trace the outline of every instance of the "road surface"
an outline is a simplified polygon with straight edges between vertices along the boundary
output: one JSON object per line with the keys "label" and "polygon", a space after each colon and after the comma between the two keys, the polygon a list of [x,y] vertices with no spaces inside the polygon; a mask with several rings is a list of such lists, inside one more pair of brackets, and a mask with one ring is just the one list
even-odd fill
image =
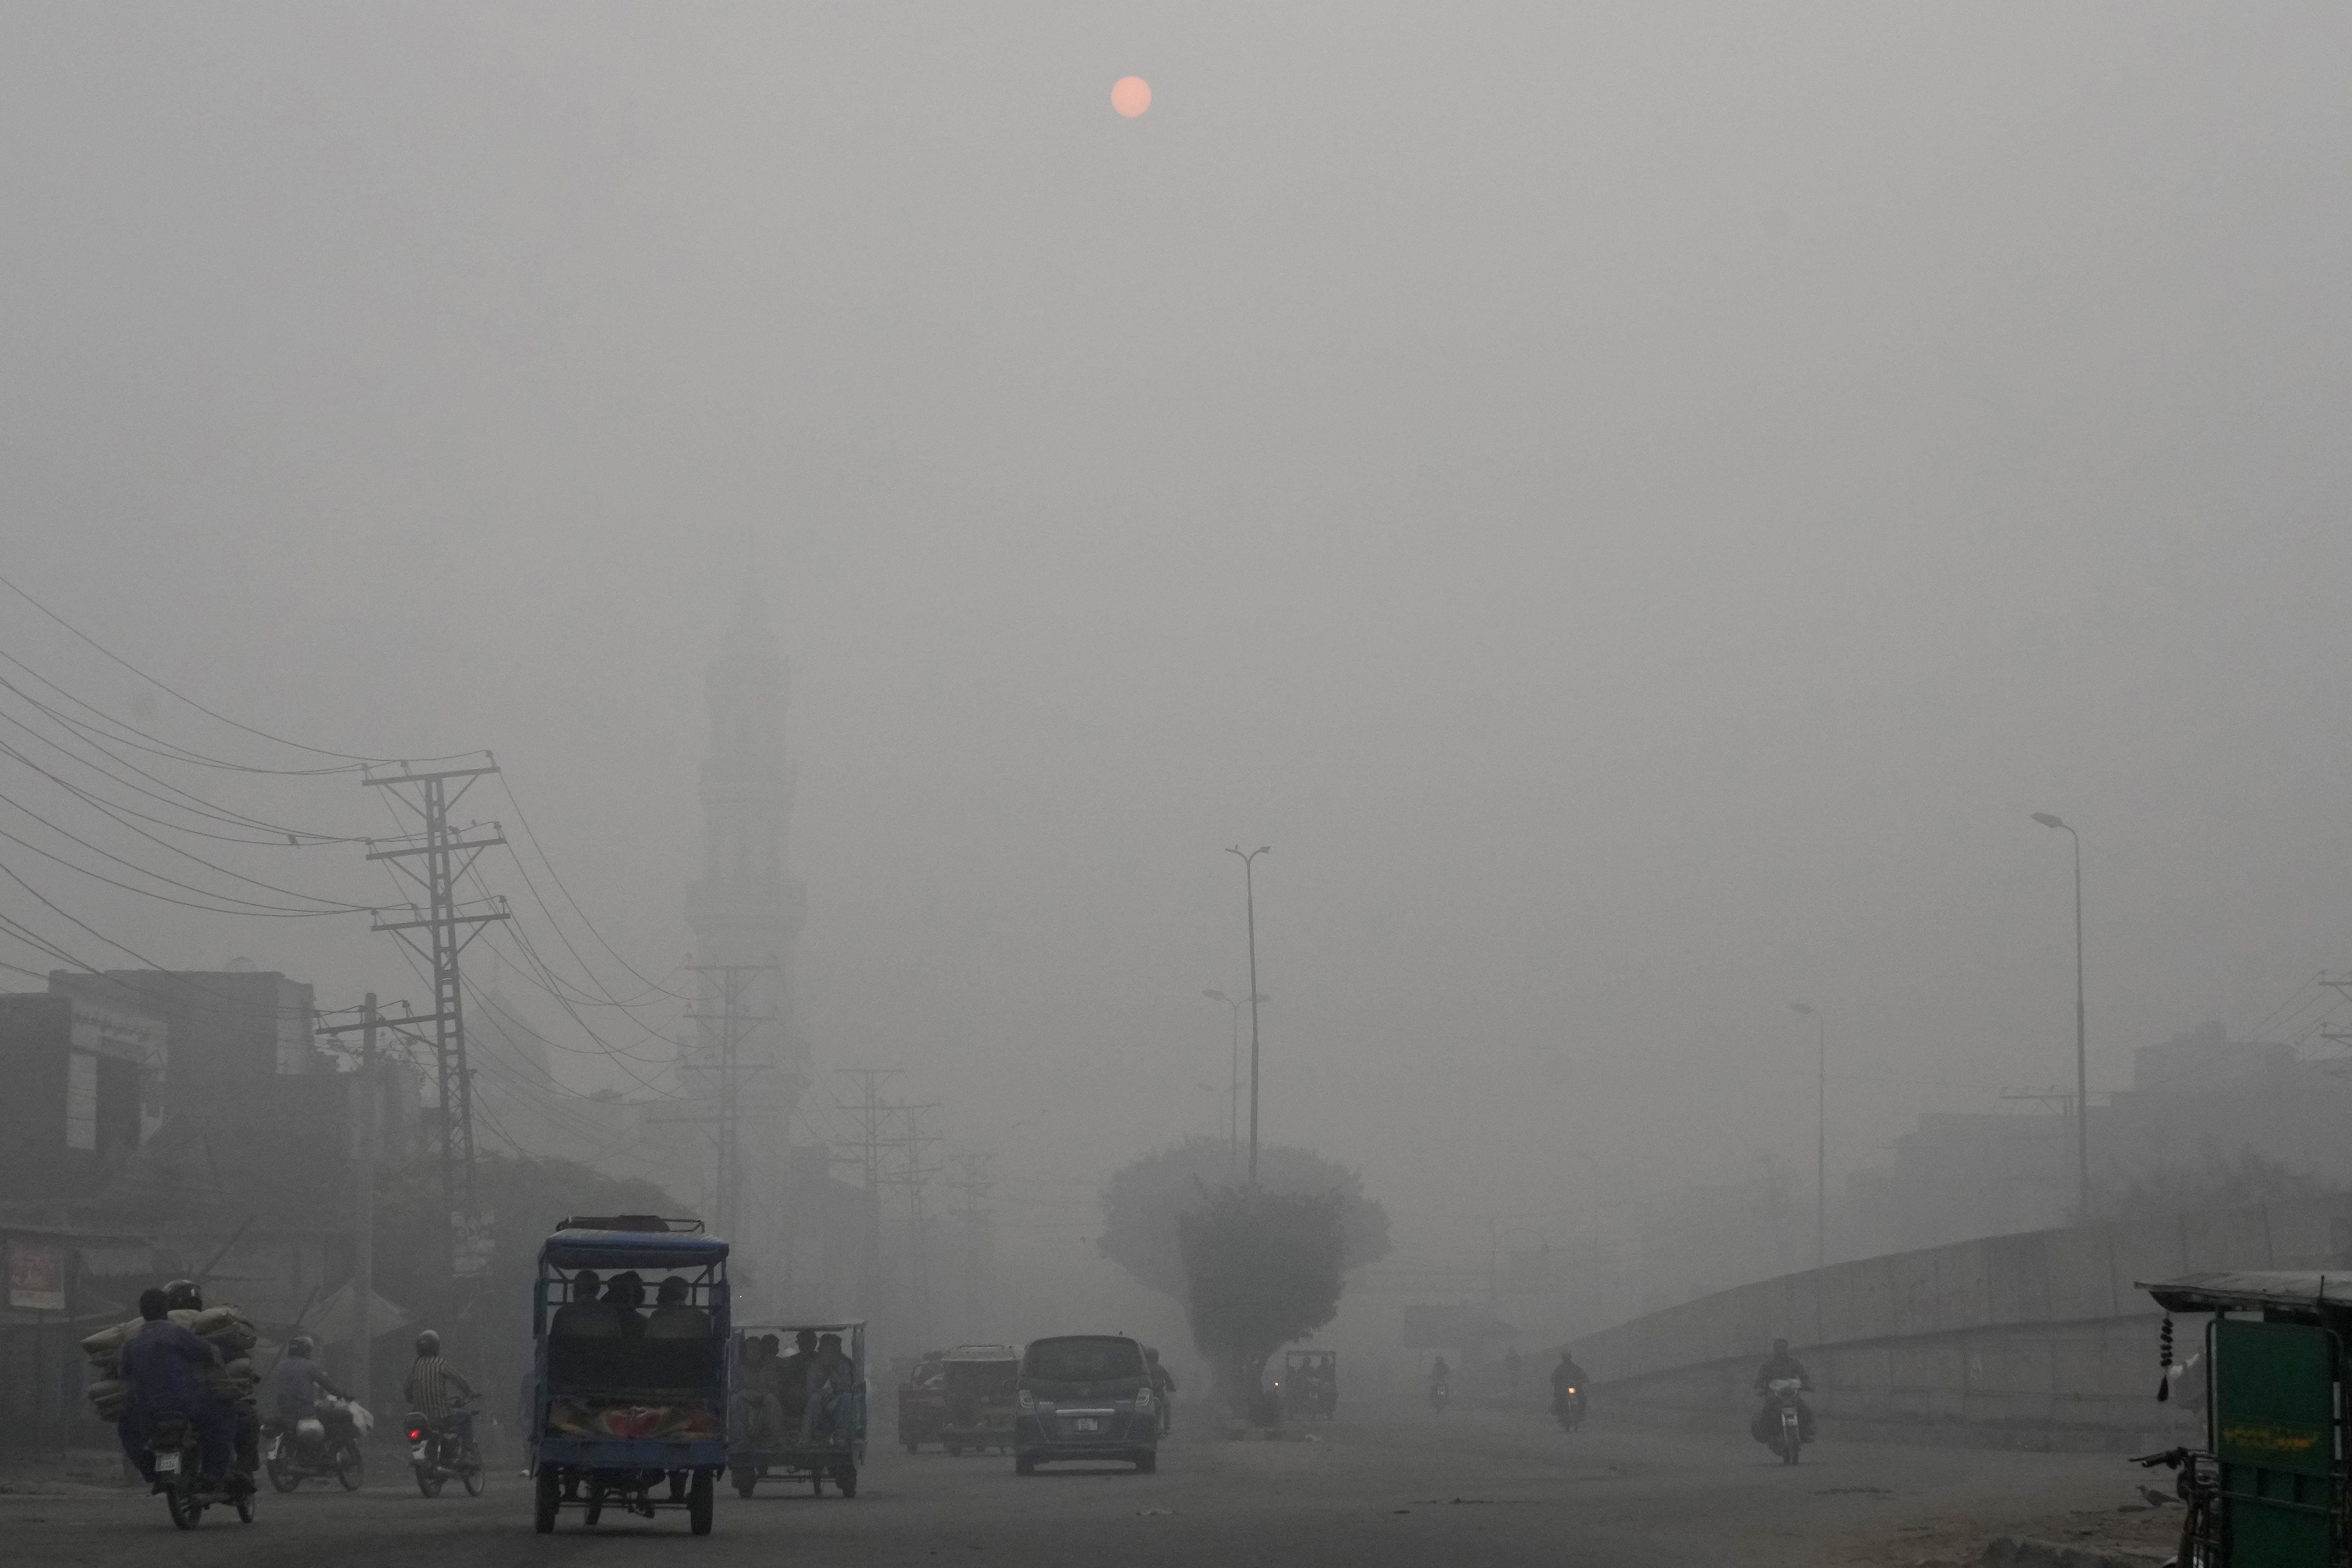
{"label": "road surface", "polygon": [[530,1485],[511,1468],[494,1472],[484,1498],[417,1496],[394,1448],[371,1451],[371,1484],[349,1495],[310,1482],[290,1497],[264,1491],[254,1526],[215,1508],[193,1533],[173,1531],[159,1499],[90,1486],[53,1488],[46,1496],[0,1489],[0,1555],[22,1568],[145,1562],[248,1568],[478,1568],[482,1565],[701,1563],[707,1568],[866,1568],[885,1563],[1028,1568],[1064,1563],[1250,1565],[1539,1564],[1590,1568],[1958,1562],[1974,1551],[1952,1532],[1955,1521],[1990,1527],[2126,1501],[2139,1475],[2114,1457],[2023,1454],[1840,1442],[1832,1430],[1791,1469],[1739,1434],[1695,1434],[1596,1416],[1573,1436],[1530,1413],[1408,1410],[1360,1412],[1287,1441],[1223,1441],[1180,1431],[1150,1477],[1120,1468],[1054,1467],[1022,1479],[1003,1457],[911,1456],[877,1445],[856,1500],[766,1486],[748,1501],[721,1488],[712,1537],[691,1539],[682,1510],[646,1521],[610,1513],[592,1531],[568,1511],[551,1538],[532,1533]]}

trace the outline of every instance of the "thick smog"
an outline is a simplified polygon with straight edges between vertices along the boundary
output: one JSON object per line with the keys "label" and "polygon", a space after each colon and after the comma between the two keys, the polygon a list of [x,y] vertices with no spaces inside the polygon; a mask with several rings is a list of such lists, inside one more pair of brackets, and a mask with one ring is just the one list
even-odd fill
{"label": "thick smog", "polygon": [[753,1561],[1696,1564],[2340,1564],[2352,1532],[2343,1413],[2352,1396],[2352,860],[2347,393],[2351,16],[2313,4],[1353,5],[19,5],[0,9],[0,1553],[12,1563],[501,1563],[612,1545]]}

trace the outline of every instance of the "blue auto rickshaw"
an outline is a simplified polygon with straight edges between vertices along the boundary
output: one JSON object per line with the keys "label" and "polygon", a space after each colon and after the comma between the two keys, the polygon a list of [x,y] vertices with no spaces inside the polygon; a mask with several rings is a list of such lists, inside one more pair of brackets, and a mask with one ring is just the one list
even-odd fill
{"label": "blue auto rickshaw", "polygon": [[539,1255],[532,1315],[535,1378],[530,1443],[537,1532],[551,1533],[562,1509],[578,1507],[592,1526],[608,1505],[650,1519],[661,1509],[686,1509],[693,1534],[707,1534],[711,1527],[716,1480],[728,1461],[725,1422],[730,1322],[726,1241],[704,1234],[700,1221],[625,1215],[568,1218],[547,1238]]}

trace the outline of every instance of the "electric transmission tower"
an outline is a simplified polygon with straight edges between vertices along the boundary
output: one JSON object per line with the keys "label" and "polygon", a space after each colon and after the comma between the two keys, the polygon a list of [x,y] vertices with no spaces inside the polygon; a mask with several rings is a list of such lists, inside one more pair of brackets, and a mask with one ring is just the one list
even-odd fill
{"label": "electric transmission tower", "polygon": [[881,1175],[883,1184],[905,1187],[908,1194],[908,1298],[917,1340],[927,1340],[929,1333],[929,1287],[926,1244],[927,1221],[924,1200],[926,1184],[941,1173],[942,1166],[925,1162],[925,1150],[940,1142],[938,1135],[922,1132],[920,1121],[921,1112],[939,1108],[933,1103],[919,1104],[899,1103],[884,1108],[903,1117],[903,1131],[887,1142],[901,1156],[897,1168]]}
{"label": "electric transmission tower", "polygon": [[744,976],[772,973],[779,966],[772,962],[760,964],[688,964],[688,972],[717,976],[719,1012],[688,1013],[688,1018],[719,1025],[718,1076],[716,1113],[715,1226],[718,1235],[733,1240],[740,1229],[741,1178],[740,1074],[774,1068],[773,1061],[744,1061],[741,1052],[746,1025],[774,1021],[773,1014],[747,1014],[741,1009]]}
{"label": "electric transmission tower", "polygon": [[971,1150],[954,1155],[960,1173],[953,1184],[960,1198],[956,1215],[965,1232],[966,1257],[964,1337],[968,1342],[978,1341],[982,1331],[982,1307],[985,1226],[992,1211],[984,1205],[992,1195],[992,1184],[986,1175],[992,1154]]}
{"label": "electric transmission tower", "polygon": [[433,1014],[404,1022],[432,1025],[440,1109],[439,1146],[451,1278],[478,1274],[487,1258],[475,1178],[476,1151],[462,996],[461,954],[488,923],[511,918],[502,897],[474,901],[489,908],[461,909],[455,885],[487,848],[507,843],[497,824],[453,831],[448,814],[479,777],[499,772],[493,759],[481,766],[419,773],[404,767],[398,773],[363,773],[362,784],[384,789],[388,799],[417,818],[421,828],[385,849],[370,845],[367,859],[383,861],[419,888],[424,902],[409,906],[407,920],[375,920],[373,930],[393,932],[431,969],[435,1005]]}
{"label": "electric transmission tower", "polygon": [[864,1208],[861,1244],[861,1288],[864,1310],[870,1318],[880,1304],[882,1155],[891,1143],[886,1133],[887,1119],[892,1108],[878,1096],[882,1080],[896,1076],[900,1069],[862,1067],[837,1069],[858,1081],[861,1092],[856,1101],[835,1101],[837,1108],[856,1118],[859,1135],[847,1145],[854,1151],[861,1171]]}

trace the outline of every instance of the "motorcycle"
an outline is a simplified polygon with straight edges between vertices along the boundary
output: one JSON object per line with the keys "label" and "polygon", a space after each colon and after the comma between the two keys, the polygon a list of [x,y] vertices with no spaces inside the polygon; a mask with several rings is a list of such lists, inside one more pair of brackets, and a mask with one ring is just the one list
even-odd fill
{"label": "motorcycle", "polygon": [[1571,1384],[1563,1387],[1556,1396],[1553,1408],[1557,1419],[1564,1431],[1573,1433],[1580,1427],[1586,1413],[1586,1397],[1580,1387]]}
{"label": "motorcycle", "polygon": [[233,1474],[226,1482],[208,1482],[201,1475],[201,1444],[194,1427],[184,1416],[168,1414],[154,1418],[148,1439],[155,1476],[152,1490],[163,1496],[173,1524],[183,1531],[195,1529],[207,1507],[226,1503],[234,1508],[241,1522],[251,1524],[255,1517],[255,1494],[252,1487]]}
{"label": "motorcycle", "polygon": [[411,1466],[419,1490],[425,1498],[438,1497],[446,1479],[458,1479],[468,1496],[480,1496],[484,1489],[485,1470],[478,1444],[464,1435],[455,1411],[433,1420],[414,1411],[407,1417],[404,1431],[411,1447]]}
{"label": "motorcycle", "polygon": [[1433,1380],[1430,1385],[1429,1397],[1433,1413],[1442,1415],[1450,1402],[1450,1386],[1445,1380]]}
{"label": "motorcycle", "polygon": [[1767,1442],[1788,1466],[1797,1465],[1804,1436],[1800,1403],[1801,1381],[1795,1378],[1773,1379],[1768,1385],[1758,1435]]}
{"label": "motorcycle", "polygon": [[332,1477],[346,1490],[358,1490],[364,1479],[363,1440],[373,1421],[364,1406],[331,1397],[319,1400],[315,1414],[302,1417],[290,1426],[275,1426],[268,1434],[263,1463],[274,1489],[281,1493],[293,1491],[304,1479]]}

